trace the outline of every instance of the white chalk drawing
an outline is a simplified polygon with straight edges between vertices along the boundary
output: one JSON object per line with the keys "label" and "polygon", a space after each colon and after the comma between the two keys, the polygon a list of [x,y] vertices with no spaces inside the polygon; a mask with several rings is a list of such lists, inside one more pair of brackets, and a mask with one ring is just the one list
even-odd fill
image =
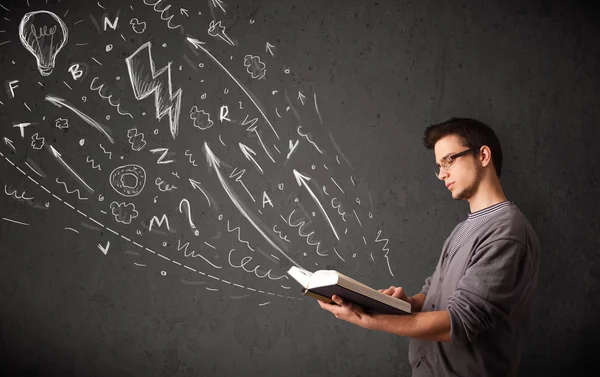
{"label": "white chalk drawing", "polygon": [[170,29],[176,29],[182,26],[180,25],[172,25],[171,22],[174,16],[175,15],[169,15],[169,9],[171,8],[171,4],[164,7],[164,3],[162,10],[157,7],[167,0],[143,0],[144,4],[152,6],[155,12],[160,13],[160,18],[167,23],[167,27]]}
{"label": "white chalk drawing", "polygon": [[223,188],[232,202],[238,210],[251,224],[272,247],[296,266],[301,267],[301,266],[287,255],[267,234],[271,229],[266,227],[263,222],[258,219],[246,206],[243,201],[240,201],[223,176],[220,171],[220,161],[213,153],[206,142],[204,144],[204,150],[206,154],[209,165],[216,173],[220,183]]}
{"label": "white chalk drawing", "polygon": [[289,140],[289,144],[288,147],[289,151],[286,157],[286,159],[290,160],[289,159],[296,149],[299,144],[299,140],[298,139],[294,142],[296,143],[292,143],[292,140]]}
{"label": "white chalk drawing", "polygon": [[[270,53],[273,58],[274,56],[274,50],[277,48],[273,45],[271,45],[267,40],[266,44],[265,51],[266,52]],[[275,94],[274,92],[273,94]]]}
{"label": "white chalk drawing", "polygon": [[183,15],[184,15],[189,18],[188,10],[184,8],[180,8],[180,14]]}
{"label": "white chalk drawing", "polygon": [[320,154],[324,154],[323,153],[319,147],[314,143],[310,137],[310,133],[306,134],[304,134],[301,132],[302,126],[298,126],[297,131],[298,134],[303,137],[313,145],[317,150]]}
{"label": "white chalk drawing", "polygon": [[146,22],[140,22],[137,18],[133,18],[130,20],[130,24],[131,26],[133,31],[138,34],[143,34],[146,29]]}
{"label": "white chalk drawing", "polygon": [[[187,199],[183,198],[180,202],[178,209],[181,214],[185,214],[187,216],[188,222],[191,228],[194,232],[195,237],[196,235],[197,237],[200,233],[193,222],[192,217],[190,205],[189,201]],[[183,205],[183,210],[182,208]]]}
{"label": "white chalk drawing", "polygon": [[109,16],[105,16],[103,19],[103,30],[106,31],[107,29],[107,27],[109,27],[115,31],[118,26],[119,16],[115,16],[117,17],[111,22],[108,17]]}
{"label": "white chalk drawing", "polygon": [[253,156],[256,156],[256,152],[244,144],[240,142],[238,144],[244,156],[250,161],[254,163],[254,164],[261,174],[265,174],[263,170],[256,160],[255,160]]}
{"label": "white chalk drawing", "polygon": [[237,167],[234,167],[233,171],[230,173],[229,178],[234,178],[236,182],[240,183],[245,190],[254,202],[256,202],[255,198],[246,186],[242,180],[241,180],[246,171],[245,169],[237,170]]}
{"label": "white chalk drawing", "polygon": [[257,130],[257,127],[256,123],[258,122],[258,118],[255,118],[248,120],[248,115],[246,115],[246,116],[242,122],[241,126],[248,126],[247,129],[248,132],[253,132],[257,137],[263,149],[267,155],[271,160],[271,161],[275,163],[275,161],[264,144],[261,137]]}
{"label": "white chalk drawing", "polygon": [[311,178],[300,173],[294,169],[293,172],[297,182],[300,187],[304,186],[318,206],[320,211],[327,221],[331,229],[337,240],[340,240],[339,236],[334,226],[322,205],[308,183],[311,179]]}
{"label": "white chalk drawing", "polygon": [[[218,277],[211,275],[187,265],[179,262],[136,242],[103,224],[93,218],[75,207],[64,200],[33,179],[31,176],[26,176],[38,186],[50,194],[56,199],[75,212],[87,220],[89,220],[104,228],[144,251],[146,251],[178,266],[220,282],[253,292],[273,297],[278,297],[293,300],[301,300],[301,298],[294,296],[287,296],[257,289],[227,281]],[[3,220],[21,225],[29,226],[29,224],[3,217]],[[10,160],[0,151],[0,156],[4,157],[6,161],[16,168],[16,164]]]}
{"label": "white chalk drawing", "polygon": [[213,8],[217,8],[218,7],[225,15],[226,13],[225,7],[227,7],[227,5],[221,0],[210,0]]}
{"label": "white chalk drawing", "polygon": [[4,137],[3,139],[4,143],[8,146],[14,151],[16,151],[16,148],[15,148],[12,140],[7,137]]}
{"label": "white chalk drawing", "polygon": [[157,161],[157,164],[165,164],[172,163],[175,161],[173,160],[165,160],[165,158],[169,152],[169,148],[154,148],[156,149],[151,149],[150,152],[154,154],[162,153],[159,157]]}
{"label": "white chalk drawing", "polygon": [[208,203],[209,207],[211,207],[211,203],[212,201],[202,187],[200,182],[195,180],[191,178],[189,178],[189,181],[193,189],[197,189],[202,192],[202,193],[205,197]]}
{"label": "white chalk drawing", "polygon": [[158,187],[159,191],[163,192],[167,192],[172,191],[177,189],[177,186],[168,184],[160,177],[157,177],[155,181],[155,185]]}
{"label": "white chalk drawing", "polygon": [[100,244],[97,245],[99,250],[101,250],[105,256],[106,254],[107,256],[108,251],[110,247],[110,241],[107,241],[107,242],[106,246],[103,246]]}
{"label": "white chalk drawing", "polygon": [[55,127],[61,129],[66,129],[69,127],[68,120],[68,119],[59,118],[55,120]]}
{"label": "white chalk drawing", "polygon": [[209,25],[208,31],[207,31],[209,35],[213,37],[218,38],[230,45],[233,46],[235,45],[233,41],[227,35],[225,31],[225,26],[222,26],[221,21],[216,22],[212,20]]}
{"label": "white chalk drawing", "polygon": [[244,58],[244,66],[253,79],[257,79],[259,80],[265,77],[266,73],[266,64],[260,61],[260,57],[251,55],[246,55]]}
{"label": "white chalk drawing", "polygon": [[303,105],[305,104],[306,98],[303,93],[299,90],[298,92],[298,96],[297,98],[299,102]]}
{"label": "white chalk drawing", "polygon": [[316,93],[313,94],[314,100],[315,109],[321,124],[323,124],[323,122],[318,106],[317,102]]}
{"label": "white chalk drawing", "polygon": [[193,120],[193,126],[201,130],[206,130],[213,126],[213,122],[210,118],[210,114],[203,110],[199,110],[195,104],[190,110],[189,118]]}
{"label": "white chalk drawing", "polygon": [[110,160],[111,158],[112,160],[112,152],[110,152],[106,151],[104,147],[103,148],[102,144],[99,144],[99,145],[102,150],[104,154],[108,154]]}
{"label": "white chalk drawing", "polygon": [[132,150],[136,151],[140,151],[141,150],[145,147],[146,143],[144,139],[144,134],[138,132],[137,128],[132,128],[127,131],[127,135],[129,144],[131,145]]}
{"label": "white chalk drawing", "polygon": [[11,219],[3,217],[2,218],[3,220],[13,223],[26,226],[28,226],[31,224],[26,223]]}
{"label": "white chalk drawing", "polygon": [[36,174],[41,177],[45,179],[46,175],[35,163],[28,156],[27,161],[24,162],[26,166]]}
{"label": "white chalk drawing", "polygon": [[75,233],[79,233],[79,231],[75,229],[68,227],[66,227],[63,229],[71,231]]}
{"label": "white chalk drawing", "polygon": [[253,269],[247,269],[246,266],[254,259],[250,256],[245,256],[240,260],[239,265],[232,263],[232,254],[236,249],[231,249],[228,254],[228,262],[231,267],[236,268],[240,268],[246,272],[250,273],[254,273],[257,278],[267,278],[270,280],[278,280],[283,278],[287,279],[287,275],[277,276],[275,277],[271,276],[272,269],[270,269],[261,276],[258,272],[259,267],[260,269],[260,265],[256,265]]}
{"label": "white chalk drawing", "polygon": [[227,73],[230,78],[235,82],[251,101],[257,109],[261,114],[267,123],[271,128],[278,140],[280,139],[272,124],[266,116],[264,111],[260,105],[257,102],[254,95],[251,95],[249,90],[243,85],[221,64],[219,60],[214,57],[208,50],[202,46],[203,42],[193,38],[187,37],[187,41],[193,45],[196,49],[200,49],[212,59],[223,71]]}
{"label": "white chalk drawing", "polygon": [[154,61],[151,54],[151,42],[146,42],[131,55],[125,59],[134,95],[137,100],[142,100],[154,93],[155,117],[160,121],[164,116],[168,114],[171,134],[174,139],[178,135],[182,92],[181,88],[173,93],[171,78],[171,62],[157,72],[155,69]]}
{"label": "white chalk drawing", "polygon": [[[50,145],[49,150],[51,154],[67,171],[71,176],[77,180],[79,184],[83,186],[89,193],[94,193],[94,191],[76,172],[63,160],[61,155],[54,147]],[[65,188],[66,190],[66,186],[65,184]]]}
{"label": "white chalk drawing", "polygon": [[189,242],[184,243],[186,244],[181,245],[181,240],[178,240],[177,252],[178,251],[182,251],[180,250],[184,249],[183,255],[187,258],[194,258],[198,257],[202,258],[205,262],[209,264],[213,267],[219,269],[223,266],[219,266],[211,262],[201,254],[197,254],[195,250],[191,250],[191,252],[188,251],[189,243]]}
{"label": "white chalk drawing", "polygon": [[267,191],[263,191],[262,206],[263,210],[264,209],[266,204],[268,204],[272,207],[270,208],[274,208],[274,206],[270,198],[266,192]]}
{"label": "white chalk drawing", "polygon": [[121,108],[120,107],[120,100],[115,103],[112,102],[112,94],[106,96],[103,92],[105,85],[104,83],[98,86],[94,84],[98,77],[94,77],[91,82],[89,88],[93,91],[97,91],[98,95],[103,99],[106,99],[111,106],[116,108],[118,114],[122,115],[126,115],[133,119],[133,116],[128,112],[122,112]]}
{"label": "white chalk drawing", "polygon": [[133,219],[137,218],[139,213],[135,208],[135,205],[132,203],[119,202],[113,201],[110,205],[111,212],[117,222],[125,224],[130,224]]}
{"label": "white chalk drawing", "polygon": [[64,106],[70,110],[77,115],[89,125],[96,129],[103,134],[110,142],[114,144],[114,140],[112,138],[110,129],[104,126],[82,112],[73,106],[63,99],[52,95],[46,95],[45,100],[51,103],[60,108]]}
{"label": "white chalk drawing", "polygon": [[41,10],[27,13],[22,19],[19,25],[19,38],[24,47],[35,57],[38,70],[42,76],[49,76],[54,69],[56,56],[65,45],[68,39],[68,31],[64,22],[55,14],[48,11]]}
{"label": "white chalk drawing", "polygon": [[23,200],[27,201],[35,199],[33,198],[35,197],[27,197],[25,196],[26,192],[25,189],[19,196],[17,193],[17,189],[8,188],[6,184],[4,189],[6,196],[11,196],[18,200]]}
{"label": "white chalk drawing", "polygon": [[56,179],[56,183],[63,185],[64,188],[67,194],[77,193],[77,198],[80,200],[88,200],[88,198],[86,197],[82,197],[80,192],[79,189],[75,189],[70,191],[69,190],[65,182],[61,181],[57,178]]}
{"label": "white chalk drawing", "polygon": [[278,225],[274,225],[273,228],[274,233],[278,235],[281,239],[287,242],[291,242],[287,237],[287,235],[282,237],[282,232],[277,230],[276,231],[276,226]]}
{"label": "white chalk drawing", "polygon": [[84,74],[84,72],[80,65],[76,63],[74,63],[69,67],[68,72],[71,73],[73,80],[79,80]]}
{"label": "white chalk drawing", "polygon": [[155,222],[159,228],[161,225],[162,227],[163,223],[166,223],[166,227],[170,232],[170,226],[167,215],[165,214],[163,214],[160,219],[155,215],[152,218],[149,225],[149,231],[152,231],[152,227],[154,226]]}
{"label": "white chalk drawing", "polygon": [[378,230],[375,240],[376,243],[381,242],[385,242],[385,243],[382,248],[382,250],[386,252],[384,256],[386,260],[388,268],[389,271],[391,276],[394,276],[389,263],[388,253],[389,255],[389,248],[387,247],[389,240],[390,239],[379,239],[380,234],[381,236],[382,231]]}
{"label": "white chalk drawing", "polygon": [[330,177],[331,180],[340,191],[344,194],[345,194],[345,192],[334,179],[333,177]]}
{"label": "white chalk drawing", "polygon": [[314,230],[307,234],[303,234],[303,228],[311,224],[310,218],[308,223],[304,221],[304,217],[300,218],[297,223],[292,223],[292,216],[296,210],[294,209],[288,216],[287,220],[285,219],[286,224],[293,228],[298,227],[298,233],[300,237],[305,238],[306,242],[309,246],[316,246],[315,251],[320,256],[326,256],[329,254],[320,252],[321,241],[313,242],[312,238],[315,233]]}
{"label": "white chalk drawing", "polygon": [[334,197],[334,198],[331,199],[331,206],[335,209],[337,209],[338,214],[339,214],[344,222],[346,222],[346,216],[350,217],[350,215],[346,215],[346,213],[347,212],[343,211],[342,204],[340,201],[338,205],[336,202],[338,199]]}
{"label": "white chalk drawing", "polygon": [[89,157],[91,156],[87,156],[86,158],[86,162],[91,163],[92,168],[101,171],[101,166],[100,164],[96,164],[94,160]]}
{"label": "white chalk drawing", "polygon": [[[139,195],[145,187],[146,181],[146,171],[140,165],[134,164],[129,164],[127,165],[119,166],[112,171],[109,177],[109,182],[112,188],[118,193],[126,197],[133,197]],[[129,182],[125,182],[126,178]]]}
{"label": "white chalk drawing", "polygon": [[38,133],[35,133],[31,138],[31,147],[32,145],[33,149],[38,150],[42,149],[45,144],[45,139],[44,137],[40,137]]}
{"label": "white chalk drawing", "polygon": [[185,156],[189,158],[189,161],[192,166],[196,167],[198,166],[192,158],[192,153],[188,150],[186,150],[184,154],[185,154]]}
{"label": "white chalk drawing", "polygon": [[13,128],[19,128],[20,130],[20,134],[23,139],[25,135],[25,133],[24,129],[33,123],[19,123],[13,125]]}

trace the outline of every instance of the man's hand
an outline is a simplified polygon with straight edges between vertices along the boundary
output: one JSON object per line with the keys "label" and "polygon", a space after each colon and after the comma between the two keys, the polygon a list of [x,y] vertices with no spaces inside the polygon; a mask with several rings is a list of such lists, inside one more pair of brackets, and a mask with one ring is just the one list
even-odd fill
{"label": "man's hand", "polygon": [[411,304],[412,307],[413,303],[412,297],[408,298],[403,288],[401,287],[390,286],[389,288],[385,289],[379,289],[378,291],[390,296],[403,300]]}
{"label": "man's hand", "polygon": [[332,313],[337,318],[362,327],[368,329],[369,329],[372,324],[373,320],[372,316],[365,312],[363,308],[357,305],[343,299],[336,295],[332,295],[332,300],[338,305],[332,304],[328,304],[318,300],[320,307]]}

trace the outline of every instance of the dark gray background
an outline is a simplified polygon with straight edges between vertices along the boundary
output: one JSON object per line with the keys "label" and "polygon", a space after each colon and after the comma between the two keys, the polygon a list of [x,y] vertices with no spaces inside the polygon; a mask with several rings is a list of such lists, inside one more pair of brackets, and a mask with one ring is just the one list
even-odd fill
{"label": "dark gray background", "polygon": [[[297,139],[298,119],[290,111],[279,122],[273,108],[286,108],[285,89],[305,129],[328,152],[321,156],[303,138],[296,154],[286,163],[271,164],[264,177],[233,147],[218,153],[229,165],[247,168],[245,184],[257,193],[267,190],[280,211],[265,212],[263,219],[270,227],[293,208],[296,196],[309,212],[318,211],[308,193],[295,184],[292,168],[308,174],[334,192],[329,176],[356,178],[356,187],[344,180],[346,207],[361,196],[364,228],[354,227],[343,245],[347,262],[318,256],[296,235],[287,250],[307,268],[335,268],[374,287],[401,286],[414,295],[435,268],[443,242],[456,223],[467,217],[468,204],[454,200],[433,174],[434,156],[421,145],[424,127],[452,116],[474,117],[493,126],[504,148],[503,186],[507,196],[527,215],[542,243],[542,262],[530,333],[519,376],[580,375],[592,366],[598,344],[599,269],[598,262],[600,172],[598,165],[600,59],[598,11],[573,2],[511,1],[229,1],[226,15],[205,2],[164,1],[184,30],[169,30],[152,7],[140,1],[101,1],[105,11],[94,1],[18,1],[2,0],[0,41],[12,40],[0,47],[1,81],[20,80],[16,98],[0,93],[0,136],[14,140],[15,154],[3,141],[0,151],[20,166],[31,157],[49,176],[41,182],[99,220],[111,200],[121,200],[108,185],[107,176],[119,163],[138,163],[147,168],[149,185],[137,199],[140,227],[105,222],[132,239],[154,214],[170,216],[173,232],[147,232],[140,239],[157,250],[166,241],[172,257],[208,271],[200,260],[185,261],[175,247],[181,238],[202,249],[177,207],[181,197],[189,198],[201,238],[235,243],[235,239],[215,217],[219,213],[242,227],[243,237],[261,248],[252,256],[266,268],[282,274],[290,264],[268,257],[274,250],[242,218],[203,161],[201,146],[205,141],[218,150],[218,134],[233,142],[257,143],[238,126],[218,124],[203,134],[190,125],[189,108],[202,103],[216,119],[221,103],[250,105],[225,74],[205,56],[195,55],[184,37],[199,38],[257,96],[280,131],[284,149],[288,139]],[[0,221],[0,371],[5,375],[199,376],[408,376],[407,338],[366,331],[337,320],[309,300],[272,298],[214,282],[133,247],[78,215],[45,193],[2,159],[0,183],[36,196],[35,205],[0,195],[0,216],[30,223],[28,227]],[[151,41],[157,70],[172,60],[173,85],[183,89],[180,135],[174,141],[168,133],[168,119],[155,120],[153,99],[134,100],[124,60],[146,41]],[[71,38],[57,59],[55,72],[39,85],[40,76],[31,57],[16,37],[18,22],[28,10],[52,10],[68,24]],[[28,140],[35,131],[43,134],[107,200],[76,201],[54,182],[54,178],[70,179],[46,150],[31,150]],[[180,175],[200,179],[219,204],[218,212],[182,179],[176,196],[164,194],[155,206],[155,177],[175,178],[148,148],[169,147]],[[112,129],[116,140],[111,161],[97,148],[103,137],[70,113],[43,100],[48,93],[60,96]],[[221,278],[299,298],[296,285],[284,293],[276,282],[264,282],[240,270],[219,271]],[[121,117],[88,87],[90,80],[97,75],[135,118]],[[267,65],[266,81],[251,80],[241,63],[245,54],[258,54]],[[239,45],[233,48],[205,34],[212,16],[219,18]],[[133,125],[146,134],[148,145],[142,152],[132,152],[125,133]],[[325,222],[317,216],[312,227],[330,250],[334,242]],[[111,19],[120,11],[118,30],[98,31],[89,16],[101,24],[103,12]],[[391,275],[383,262],[382,243],[372,242],[379,230],[389,239]],[[86,77],[74,83],[67,69],[74,62],[86,67]],[[133,34],[128,22],[133,16],[148,23],[143,35]],[[197,157],[200,174],[191,168],[183,152],[189,148]],[[337,165],[331,135],[349,161]],[[12,124],[35,121],[22,139]],[[71,126],[67,131],[53,127],[56,118],[68,116]],[[84,158],[90,155],[104,166],[102,172],[90,169]],[[207,66],[196,71],[183,59],[184,55]],[[277,47],[274,58],[264,52],[266,40]],[[97,249],[109,240],[112,246],[106,256]],[[322,124],[313,106],[313,94],[317,94]],[[369,246],[362,246],[359,231],[369,235]],[[299,89],[307,96],[305,107],[296,98]],[[331,167],[311,172],[311,163]],[[225,261],[224,254],[214,256],[214,263]],[[231,114],[239,124],[245,114]],[[104,50],[108,43],[115,44],[110,54]],[[259,163],[270,164],[261,152]],[[63,230],[75,226],[80,234]],[[275,186],[285,181],[283,193]],[[77,143],[85,137],[85,150]],[[188,9],[188,19],[178,9]]]}

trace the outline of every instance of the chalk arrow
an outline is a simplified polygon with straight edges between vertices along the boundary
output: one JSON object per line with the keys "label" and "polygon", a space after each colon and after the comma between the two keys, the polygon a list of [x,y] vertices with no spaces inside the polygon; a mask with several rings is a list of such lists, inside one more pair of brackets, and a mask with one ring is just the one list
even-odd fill
{"label": "chalk arrow", "polygon": [[6,145],[10,147],[14,151],[16,151],[16,149],[13,144],[13,141],[6,137],[3,138],[5,139],[3,139]]}
{"label": "chalk arrow", "polygon": [[187,9],[183,8],[181,8],[180,11],[181,15],[184,15],[189,18],[189,14],[186,12],[188,12]]}
{"label": "chalk arrow", "polygon": [[204,144],[204,149],[209,166],[213,167],[218,177],[218,180],[230,199],[238,210],[250,223],[263,237],[269,244],[296,266],[300,267],[297,263],[288,256],[267,234],[270,230],[265,224],[252,213],[241,200],[238,199],[236,195],[223,176],[219,169],[220,165],[220,161],[213,153],[206,142]]}
{"label": "chalk arrow", "polygon": [[255,156],[256,152],[252,150],[252,149],[245,145],[240,142],[239,146],[242,152],[246,158],[254,163],[261,174],[265,174],[263,170],[258,163],[254,160],[253,156]]}
{"label": "chalk arrow", "polygon": [[107,241],[107,243],[105,247],[102,247],[99,243],[98,245],[98,249],[102,251],[105,254],[103,255],[107,255],[107,253],[110,247],[110,241]]}
{"label": "chalk arrow", "polygon": [[220,8],[223,13],[226,14],[226,10],[225,12],[224,6],[226,6],[222,0],[212,0],[212,4],[213,8]]}
{"label": "chalk arrow", "polygon": [[275,46],[270,44],[269,42],[266,42],[266,47],[265,52],[269,52],[272,56],[273,57],[274,57],[274,53],[273,51],[275,48]]}
{"label": "chalk arrow", "polygon": [[310,177],[303,175],[294,169],[293,172],[297,182],[299,186],[304,186],[312,197],[313,199],[318,205],[321,212],[326,219],[330,226],[336,238],[340,241],[340,239],[330,219],[316,196],[313,192],[308,184],[311,179]]}
{"label": "chalk arrow", "polygon": [[204,195],[208,203],[209,207],[211,206],[211,201],[206,193],[202,187],[200,182],[196,181],[191,178],[189,178],[189,181],[193,189],[196,189],[202,192]]}
{"label": "chalk arrow", "polygon": [[299,90],[298,95],[298,100],[302,103],[300,104],[304,105],[306,98]]}

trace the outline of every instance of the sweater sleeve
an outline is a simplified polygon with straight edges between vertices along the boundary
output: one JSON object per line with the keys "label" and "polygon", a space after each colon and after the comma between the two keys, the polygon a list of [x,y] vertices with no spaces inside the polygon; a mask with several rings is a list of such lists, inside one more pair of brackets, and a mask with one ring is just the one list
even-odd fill
{"label": "sweater sleeve", "polygon": [[499,239],[491,242],[477,250],[473,256],[463,276],[459,282],[454,295],[448,299],[448,308],[451,324],[451,342],[455,344],[466,344],[473,341],[479,333],[491,328],[510,315],[518,305],[527,287],[531,282],[531,271],[526,251],[522,244],[514,240],[508,239]]}

